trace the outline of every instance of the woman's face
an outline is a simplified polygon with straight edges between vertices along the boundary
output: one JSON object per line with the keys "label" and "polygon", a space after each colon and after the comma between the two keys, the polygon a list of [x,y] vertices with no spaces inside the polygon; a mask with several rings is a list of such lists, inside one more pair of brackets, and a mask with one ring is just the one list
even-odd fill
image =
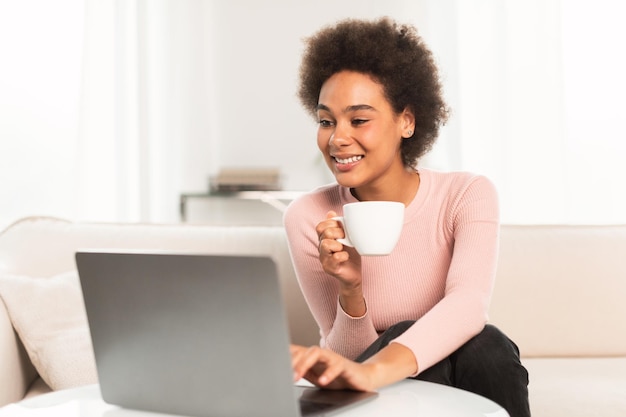
{"label": "woman's face", "polygon": [[366,74],[350,71],[341,71],[330,77],[323,85],[320,92],[317,110],[319,124],[317,138],[318,145],[338,183],[344,186],[356,189],[360,196],[359,189],[366,191],[370,188],[374,190],[386,187],[394,188],[394,179],[406,172],[402,160],[400,149],[402,138],[410,136],[409,131],[413,129],[414,121],[412,114],[406,111],[398,115],[393,110],[391,105],[384,94],[383,86]]}

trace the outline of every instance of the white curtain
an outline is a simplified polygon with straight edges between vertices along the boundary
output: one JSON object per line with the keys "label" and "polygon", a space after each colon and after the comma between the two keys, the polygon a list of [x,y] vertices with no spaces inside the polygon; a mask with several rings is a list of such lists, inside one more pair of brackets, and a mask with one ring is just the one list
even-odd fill
{"label": "white curtain", "polygon": [[[210,130],[209,97],[206,62],[208,34],[204,32],[204,6],[202,1],[120,0],[112,2],[86,0],[85,58],[83,62],[82,110],[79,137],[81,146],[80,191],[83,205],[80,210],[81,216],[96,219],[108,218],[118,221],[178,221],[178,197],[181,189],[206,187],[204,173],[208,162],[210,141],[205,134]],[[197,161],[197,168],[186,166]]]}
{"label": "white curtain", "polygon": [[[233,94],[223,87],[237,88],[238,82],[221,83],[216,74],[226,78],[228,65],[243,63],[260,83],[282,70],[285,82],[295,82],[294,58],[302,52],[300,42],[277,43],[281,39],[265,35],[268,25],[280,27],[282,6],[296,7],[288,0],[268,0],[268,9],[241,1],[232,4],[205,0],[0,0],[0,227],[25,215],[42,214],[81,220],[116,221],[178,221],[178,195],[185,191],[206,190],[208,172],[220,165],[220,155],[239,155],[248,145],[230,140],[241,136],[269,152],[254,159],[284,158],[268,140],[284,137],[295,150],[297,141],[314,140],[313,128],[294,116],[294,102],[249,105],[245,100],[254,94]],[[625,27],[620,20],[626,13],[626,3],[619,0],[419,0],[393,0],[369,6],[404,21],[413,19],[440,61],[445,88],[453,113],[434,152],[423,162],[436,168],[469,170],[489,175],[500,190],[503,222],[512,223],[626,223],[626,188],[621,183],[626,176],[626,77]],[[302,29],[307,35],[321,25],[311,21],[329,23],[339,18],[328,11],[333,2],[329,0],[322,9],[313,4],[293,18],[307,19]],[[245,46],[251,44],[272,48],[272,62],[248,62]],[[288,165],[310,170],[311,154],[291,151]],[[223,18],[245,17],[223,40],[217,28],[232,27]],[[258,120],[269,119],[271,128],[259,128]],[[241,58],[223,66],[221,60],[234,56]],[[287,40],[304,35],[285,33]],[[265,56],[261,50],[250,56]],[[230,96],[244,98],[229,102]]]}
{"label": "white curtain", "polygon": [[83,19],[83,4],[81,0],[38,1],[28,0],[20,1],[0,0],[0,228],[23,215],[44,213],[54,215],[65,215],[74,203],[73,182],[74,184],[79,105]]}
{"label": "white curtain", "polygon": [[446,32],[452,24],[457,38],[442,55],[443,72],[453,111],[451,122],[446,128],[438,148],[427,162],[445,169],[463,169],[484,173],[495,181],[500,193],[503,222],[515,223],[626,223],[626,188],[620,183],[626,176],[626,127],[623,120],[626,110],[626,49],[623,45],[626,29],[621,20],[626,14],[626,3],[616,0],[583,1],[579,0],[481,0],[465,1],[459,0],[430,6],[440,10],[428,29],[435,43],[447,36]]}
{"label": "white curtain", "polygon": [[0,228],[21,217],[29,215],[50,215],[77,220],[113,221],[177,221],[179,190],[206,188],[206,166],[210,164],[210,72],[207,56],[210,33],[206,32],[206,3],[202,1],[136,0],[32,0],[18,1],[0,0],[0,159]]}

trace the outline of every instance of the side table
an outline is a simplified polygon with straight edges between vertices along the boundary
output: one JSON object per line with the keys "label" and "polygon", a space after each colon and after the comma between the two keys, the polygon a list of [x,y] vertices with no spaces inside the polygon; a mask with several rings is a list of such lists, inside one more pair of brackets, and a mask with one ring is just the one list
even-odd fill
{"label": "side table", "polygon": [[[241,217],[248,217],[262,209],[269,209],[271,214],[278,219],[282,219],[282,213],[287,206],[291,201],[304,193],[301,191],[212,191],[201,193],[184,193],[179,196],[179,209],[180,221],[184,223],[189,220],[189,202],[194,201],[202,201],[209,204],[208,210],[215,209],[218,211],[224,210],[228,211],[237,210],[242,208],[232,204],[239,202],[239,205],[246,203],[243,207],[247,214]],[[228,208],[224,207],[224,202],[230,202],[232,207]],[[227,223],[223,218],[221,223]],[[256,206],[252,205],[256,202]]]}
{"label": "side table", "polygon": [[[508,413],[492,401],[469,392],[437,384],[407,379],[379,390],[379,396],[375,399],[337,414],[343,417],[376,417],[385,416],[402,417],[406,416],[437,417],[509,417]],[[49,393],[0,408],[0,417],[165,417],[169,415],[123,409],[106,403],[101,398],[98,384]]]}

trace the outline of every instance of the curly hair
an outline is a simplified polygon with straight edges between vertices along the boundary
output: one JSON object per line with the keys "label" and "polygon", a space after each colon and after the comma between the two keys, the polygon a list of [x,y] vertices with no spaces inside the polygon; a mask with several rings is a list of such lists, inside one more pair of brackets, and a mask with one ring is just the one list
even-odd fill
{"label": "curly hair", "polygon": [[372,21],[349,19],[341,21],[335,25],[326,27],[307,39],[304,53],[300,68],[300,81],[298,96],[304,107],[311,115],[316,116],[316,108],[322,86],[333,74],[345,70],[350,70],[370,75],[383,86],[384,92],[394,111],[399,114],[405,109],[412,111],[415,117],[415,131],[411,137],[402,141],[401,150],[404,166],[413,167],[421,156],[430,151],[437,138],[440,128],[448,119],[448,109],[443,97],[438,70],[431,52],[418,34],[416,28],[407,24],[399,24],[387,17]]}

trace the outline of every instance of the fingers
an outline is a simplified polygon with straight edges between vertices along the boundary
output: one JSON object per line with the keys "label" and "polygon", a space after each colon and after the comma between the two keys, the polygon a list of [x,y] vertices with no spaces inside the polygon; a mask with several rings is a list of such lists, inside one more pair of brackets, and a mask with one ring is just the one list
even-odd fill
{"label": "fingers", "polygon": [[305,347],[299,346],[295,347],[291,346],[292,366],[294,373],[294,381],[304,377],[318,361],[321,349],[315,346],[309,347]]}
{"label": "fingers", "polygon": [[325,273],[338,279],[341,283],[351,287],[359,284],[361,279],[361,260],[355,249],[347,246],[336,240],[345,237],[344,231],[340,223],[332,218],[336,213],[330,210],[327,214],[327,219],[319,223],[316,228],[319,240],[318,246],[319,260],[322,267]]}
{"label": "fingers", "polygon": [[340,375],[343,370],[342,364],[345,359],[331,351],[316,346],[312,346],[307,348],[299,346],[291,348],[292,358],[292,365],[294,372],[294,381],[304,378],[316,385],[321,386],[326,386],[332,382]]}
{"label": "fingers", "polygon": [[327,218],[319,223],[316,227],[316,231],[319,239],[321,241],[325,239],[336,239],[346,237],[343,229],[338,221],[333,219],[337,214],[333,211],[329,211],[327,214]]}
{"label": "fingers", "polygon": [[372,374],[376,368],[371,366],[367,367],[362,364],[354,362],[328,349],[324,349],[317,346],[307,347],[292,345],[291,348],[292,360],[292,364],[294,372],[294,381],[304,378],[315,385],[321,387],[331,389],[350,389],[362,391],[372,391],[377,388],[373,384]]}
{"label": "fingers", "polygon": [[322,235],[319,240],[319,250],[321,255],[325,254],[328,255],[341,250],[344,246],[335,239],[326,237]]}
{"label": "fingers", "polygon": [[329,211],[327,214],[327,219],[319,223],[316,227],[316,231],[318,236],[319,244],[318,248],[321,256],[329,257],[338,252],[342,252],[345,246],[336,240],[345,237],[344,230],[338,221],[333,219],[337,214],[333,211]]}

